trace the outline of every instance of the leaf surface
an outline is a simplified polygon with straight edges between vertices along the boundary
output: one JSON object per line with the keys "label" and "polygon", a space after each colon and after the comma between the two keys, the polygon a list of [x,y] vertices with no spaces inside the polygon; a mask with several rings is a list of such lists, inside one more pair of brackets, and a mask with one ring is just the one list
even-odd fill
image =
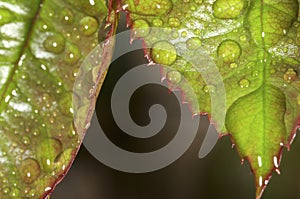
{"label": "leaf surface", "polygon": [[[105,0],[79,0],[75,1],[69,0],[62,1],[58,0],[21,0],[17,1],[3,0],[0,3],[0,120],[0,198],[42,198],[48,195],[65,174],[73,161],[80,145],[85,129],[78,127],[85,124],[88,117],[88,112],[94,108],[94,99],[97,94],[92,92],[93,95],[82,104],[83,96],[79,91],[73,88],[76,78],[80,78],[85,70],[91,74],[91,69],[98,70],[100,65],[91,61],[82,66],[83,62],[87,56],[98,44],[98,32],[100,28],[104,30],[103,26],[108,11]],[[91,77],[92,82],[86,84],[84,88],[90,91],[104,77]],[[78,118],[77,109],[81,110],[82,115]],[[111,48],[107,48],[111,54]]]}
{"label": "leaf surface", "polygon": [[[299,6],[297,0],[249,0],[193,0],[162,0],[158,1],[142,0],[120,0],[120,9],[126,10],[129,14],[129,23],[132,28],[132,39],[143,38],[146,48],[146,54],[151,61],[162,65],[171,89],[182,89],[186,101],[190,102],[193,113],[200,113],[194,107],[195,102],[199,104],[200,112],[210,114],[212,122],[214,122],[221,135],[230,134],[241,158],[249,160],[252,169],[254,173],[257,190],[255,195],[259,199],[270,178],[272,171],[279,171],[279,167],[283,146],[289,147],[294,137],[296,129],[299,124],[300,98],[300,81],[298,76],[300,67],[300,60],[299,49],[300,43]],[[218,99],[223,86],[226,96],[222,99]],[[197,96],[197,100],[191,97],[190,92],[194,92]],[[218,70],[212,70],[215,64]],[[212,109],[214,102],[216,108]]]}

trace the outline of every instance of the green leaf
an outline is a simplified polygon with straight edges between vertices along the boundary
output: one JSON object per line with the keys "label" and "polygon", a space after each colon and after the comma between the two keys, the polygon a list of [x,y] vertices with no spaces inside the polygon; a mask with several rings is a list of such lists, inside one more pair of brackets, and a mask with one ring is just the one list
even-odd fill
{"label": "green leaf", "polygon": [[[214,1],[196,0],[165,0],[155,1],[145,0],[141,1],[129,0],[122,0],[120,6],[129,13],[130,19],[129,23],[133,29],[133,38],[143,38],[146,45],[150,49],[146,49],[149,60],[162,65],[171,89],[180,88],[189,102],[194,113],[200,113],[195,107],[198,102],[201,113],[209,113],[221,135],[229,133],[242,159],[248,159],[254,173],[257,190],[255,196],[259,199],[270,178],[273,170],[279,172],[279,167],[283,146],[289,147],[294,137],[296,129],[299,125],[300,97],[300,81],[298,75],[300,71],[300,58],[299,54],[300,42],[299,6],[297,0],[263,0],[218,0]],[[221,89],[225,88],[226,97],[219,99]],[[192,99],[191,91],[196,93],[197,99]],[[216,108],[212,106],[215,102]],[[214,70],[215,65],[218,70]]]}
{"label": "green leaf", "polygon": [[[87,55],[98,45],[98,32],[100,28],[104,31],[105,19],[108,11],[105,0],[79,0],[75,1],[71,0],[62,1],[58,0],[0,0],[0,7],[0,137],[0,198],[41,198],[46,197],[63,177],[69,168],[79,148],[85,129],[80,126],[86,124],[89,118],[88,111],[93,110],[97,93],[104,77],[92,76],[93,82],[87,83],[84,88],[89,90],[95,87],[91,99],[83,99],[82,92],[75,89],[73,93],[73,88],[76,78],[80,78],[85,70],[91,73],[91,67],[95,66],[94,70],[101,68],[107,69],[107,66],[90,63],[82,64]],[[107,51],[110,55],[112,48],[108,45]],[[81,110],[82,115],[78,116],[77,109]],[[109,62],[110,57],[108,55],[105,60]],[[81,96],[76,98],[76,94]],[[106,34],[102,33],[103,38]]]}

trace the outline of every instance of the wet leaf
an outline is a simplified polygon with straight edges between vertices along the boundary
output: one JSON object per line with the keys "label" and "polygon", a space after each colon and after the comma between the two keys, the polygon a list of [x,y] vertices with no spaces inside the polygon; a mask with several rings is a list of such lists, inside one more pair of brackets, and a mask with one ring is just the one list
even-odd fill
{"label": "wet leaf", "polygon": [[[106,53],[102,46],[98,46],[98,32],[103,23],[108,12],[105,0],[79,0],[75,1],[69,0],[62,1],[54,0],[34,0],[30,1],[24,0],[17,1],[1,0],[0,5],[0,128],[0,198],[42,198],[48,195],[68,170],[74,158],[81,143],[85,128],[81,128],[89,118],[88,112],[94,109],[95,98],[104,77],[93,76],[82,88],[87,89],[98,88],[91,91],[90,99],[85,99],[84,92],[73,87],[74,83],[85,74],[92,74],[91,70],[106,70],[108,67],[90,60],[83,62],[91,51],[97,47],[100,56]],[[107,46],[107,50],[111,55],[112,46]],[[106,59],[109,63],[110,57],[106,55]],[[78,116],[78,108],[82,115]]]}
{"label": "wet leaf", "polygon": [[[209,113],[221,135],[230,134],[241,158],[249,160],[254,173],[257,190],[255,195],[259,199],[273,171],[279,172],[279,167],[283,146],[289,147],[294,137],[296,129],[299,124],[300,103],[299,99],[300,81],[298,76],[300,69],[300,39],[299,6],[297,0],[248,0],[217,0],[213,1],[199,0],[170,0],[150,1],[120,0],[120,7],[129,13],[129,23],[133,29],[132,34],[133,39],[143,38],[147,47],[152,48],[146,50],[149,60],[162,65],[171,89],[180,89],[184,91],[185,100],[189,101],[193,112],[200,113],[194,107],[195,102],[199,104],[201,113]],[[197,99],[191,98],[190,92],[196,92]]]}

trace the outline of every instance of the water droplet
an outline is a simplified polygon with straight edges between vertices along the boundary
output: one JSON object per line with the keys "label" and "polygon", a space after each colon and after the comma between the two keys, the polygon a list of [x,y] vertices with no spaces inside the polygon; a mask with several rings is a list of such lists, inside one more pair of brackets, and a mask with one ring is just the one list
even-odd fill
{"label": "water droplet", "polygon": [[35,197],[36,194],[34,189],[31,189],[28,194],[30,197]]}
{"label": "water droplet", "polygon": [[259,178],[259,186],[262,186],[263,184],[263,179],[261,175]]}
{"label": "water droplet", "polygon": [[73,96],[69,93],[65,93],[67,94],[65,95],[59,100],[60,110],[61,113],[66,116],[70,116],[71,114],[70,109],[72,106],[72,100],[71,96]]}
{"label": "water droplet", "polygon": [[0,8],[0,25],[3,25],[12,21],[13,19],[13,15],[10,11],[6,9]]}
{"label": "water droplet", "polygon": [[46,24],[41,24],[41,28],[40,26],[41,31],[45,32],[46,31],[48,30],[48,25]]}
{"label": "water droplet", "polygon": [[65,150],[59,155],[59,157],[57,159],[56,165],[58,168],[59,169],[64,171],[66,168],[66,164],[68,164],[68,163],[71,159],[74,154],[74,150],[70,148],[69,148]]}
{"label": "water droplet", "polygon": [[13,198],[20,198],[20,190],[17,188],[12,188],[10,193],[10,197]]}
{"label": "water droplet", "polygon": [[258,156],[258,166],[261,167],[262,167],[262,160],[261,156]]}
{"label": "water droplet", "polygon": [[172,17],[168,19],[170,20],[168,22],[171,27],[179,27],[180,25],[181,24],[179,19],[177,18]]}
{"label": "water droplet", "polygon": [[85,125],[85,129],[87,130],[90,126],[92,124],[88,123]]}
{"label": "water droplet", "polygon": [[71,130],[71,132],[70,130],[68,135],[70,138],[74,138],[76,135],[76,131],[75,130]]}
{"label": "water droplet", "polygon": [[38,143],[36,150],[37,152],[37,156],[38,162],[39,162],[42,169],[49,172],[53,170],[53,164],[56,158],[60,153],[62,148],[62,145],[60,141],[56,139],[52,138],[50,138],[43,140],[44,141]]}
{"label": "water droplet", "polygon": [[89,36],[95,33],[98,29],[99,25],[97,19],[93,17],[87,16],[83,18],[80,21],[80,29],[85,36]]}
{"label": "water droplet", "polygon": [[170,43],[166,41],[159,41],[153,45],[151,52],[151,56],[154,62],[155,62],[158,64],[166,65],[170,65],[176,60],[177,56],[176,50],[174,46]]}
{"label": "water droplet", "polygon": [[247,40],[247,36],[246,35],[242,35],[241,37],[240,35],[240,40],[241,42],[245,42]]}
{"label": "water droplet", "polygon": [[235,62],[240,56],[242,51],[240,46],[236,41],[230,40],[224,40],[219,46],[217,52],[218,52],[218,56],[225,62]]}
{"label": "water droplet", "polygon": [[215,93],[216,91],[216,86],[212,85],[206,85],[203,87],[203,91],[206,93]]}
{"label": "water droplet", "polygon": [[44,48],[49,52],[57,54],[61,53],[64,49],[65,47],[65,40],[62,36],[58,34],[54,34],[47,37],[45,41],[43,43]]}
{"label": "water droplet", "polygon": [[177,39],[179,37],[179,33],[177,31],[173,31],[175,32],[172,32],[172,37],[173,39]]}
{"label": "water droplet", "polygon": [[255,70],[252,72],[252,76],[255,77],[257,77],[259,75],[259,71]]}
{"label": "water droplet", "polygon": [[237,63],[234,62],[232,63],[228,66],[232,69],[237,68],[238,67]]}
{"label": "water droplet", "polygon": [[267,53],[265,51],[261,50],[262,51],[258,51],[257,56],[257,60],[261,63],[266,62],[267,58],[266,55],[267,57]]}
{"label": "water droplet", "polygon": [[38,163],[35,159],[29,158],[22,161],[19,169],[21,177],[23,181],[24,182],[28,184],[32,183],[33,182],[37,179],[40,174],[40,167]]}
{"label": "water droplet", "polygon": [[187,31],[183,31],[181,34],[182,39],[183,38],[186,38],[188,35]]}
{"label": "water droplet", "polygon": [[193,30],[193,33],[196,35],[200,35],[201,34],[201,30],[198,28],[197,28]]}
{"label": "water droplet", "polygon": [[41,135],[40,134],[40,130],[38,129],[32,129],[32,135],[37,136]]}
{"label": "water droplet", "polygon": [[279,162],[277,156],[274,156],[273,159],[273,161],[275,168],[279,168]]}
{"label": "water droplet", "polygon": [[66,24],[72,24],[74,21],[74,16],[73,12],[69,9],[68,8],[64,8],[61,13],[61,21]]}
{"label": "water droplet", "polygon": [[143,0],[136,1],[128,0],[124,0],[123,3],[123,5],[129,5],[125,8],[129,11],[136,14],[145,15],[157,16],[158,15],[164,15],[168,13],[172,10],[173,4],[171,0],[151,0],[153,1]]}
{"label": "water droplet", "polygon": [[167,79],[170,83],[174,84],[178,84],[181,80],[181,76],[180,72],[176,71],[169,71],[167,74]]}
{"label": "water droplet", "polygon": [[256,64],[255,62],[249,62],[246,64],[246,68],[249,69],[253,68],[257,65]]}
{"label": "water droplet", "polygon": [[264,182],[266,186],[269,182],[269,180],[266,180]]}
{"label": "water droplet", "polygon": [[72,65],[76,64],[81,57],[82,56],[81,53],[80,49],[75,45],[71,44],[68,44],[66,50],[66,52],[64,58],[65,62],[71,65]]}
{"label": "water droplet", "polygon": [[133,21],[134,36],[137,37],[144,37],[148,35],[150,31],[149,25],[147,21],[140,19]]}
{"label": "water droplet", "polygon": [[189,39],[186,41],[187,48],[190,50],[195,50],[199,48],[200,48],[201,44],[202,44],[201,40],[197,37],[193,37]]}
{"label": "water droplet", "polygon": [[8,194],[10,192],[10,188],[8,187],[4,187],[2,190],[3,194]]}
{"label": "water droplet", "polygon": [[288,47],[284,47],[283,50],[284,53],[286,53],[290,50],[289,49]]}
{"label": "water droplet", "polygon": [[191,11],[195,11],[196,9],[196,7],[192,5],[190,8]]}
{"label": "water droplet", "polygon": [[53,188],[49,187],[45,187],[44,191],[47,192],[51,190]]}
{"label": "water droplet", "polygon": [[242,14],[246,7],[248,2],[244,0],[216,0],[213,5],[213,8],[214,16],[221,19],[233,19],[238,17]]}
{"label": "water droplet", "polygon": [[296,80],[297,76],[298,76],[296,71],[292,68],[289,68],[284,75],[284,81],[288,82],[289,83],[290,83]]}
{"label": "water droplet", "polygon": [[242,88],[246,88],[250,86],[250,81],[247,79],[243,79],[239,81],[239,86]]}
{"label": "water droplet", "polygon": [[152,25],[156,27],[161,27],[163,25],[163,21],[161,19],[157,18],[152,20]]}
{"label": "water droplet", "polygon": [[25,137],[22,137],[22,141],[24,145],[29,145],[30,144],[30,140],[27,136],[23,136]]}

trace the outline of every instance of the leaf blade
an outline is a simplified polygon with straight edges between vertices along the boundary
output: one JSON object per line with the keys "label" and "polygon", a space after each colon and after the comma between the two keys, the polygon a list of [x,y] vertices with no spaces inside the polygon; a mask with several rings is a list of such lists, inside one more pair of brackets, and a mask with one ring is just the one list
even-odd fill
{"label": "leaf blade", "polygon": [[[73,95],[73,85],[78,75],[78,71],[84,59],[98,44],[98,32],[108,12],[105,1],[97,0],[92,2],[83,0],[77,1],[36,1],[0,1],[0,29],[1,42],[0,47],[1,83],[0,92],[1,96],[0,113],[0,177],[3,182],[0,186],[0,198],[16,198],[27,197],[42,198],[47,196],[66,173],[74,159],[81,142],[83,132],[78,132],[74,125],[74,111],[72,101]],[[92,109],[94,104],[90,103]]]}
{"label": "leaf blade", "polygon": [[[299,124],[298,118],[300,114],[298,97],[300,89],[298,75],[300,61],[299,56],[299,43],[297,39],[299,32],[299,4],[297,0],[277,1],[266,0],[236,1],[226,1],[222,0],[210,1],[177,1],[172,2],[172,9],[162,16],[150,17],[126,8],[128,1],[121,1],[121,5],[129,14],[133,31],[133,38],[143,38],[147,47],[154,49],[156,42],[166,41],[175,47],[177,54],[176,61],[167,64],[164,60],[157,60],[155,56],[151,54],[151,50],[146,51],[150,60],[162,65],[166,64],[165,77],[169,82],[171,89],[181,89],[186,100],[192,104],[197,103],[194,99],[189,98],[190,87],[197,94],[200,111],[212,115],[211,102],[218,91],[218,84],[213,81],[206,81],[214,78],[203,78],[195,68],[206,68],[205,63],[201,63],[197,66],[192,66],[179,55],[182,51],[195,50],[203,51],[215,62],[223,79],[226,91],[226,119],[224,128],[220,127],[221,119],[213,115],[212,120],[221,134],[230,133],[236,145],[241,157],[249,160],[253,170],[257,189],[256,195],[259,199],[273,171],[279,167],[283,145],[289,147]],[[252,112],[258,112],[261,120],[260,125],[252,126],[248,116],[243,113],[243,108],[252,107]],[[143,7],[148,3],[133,1],[137,7]],[[272,126],[276,127],[276,136],[272,135],[270,130]],[[151,27],[163,28],[158,34]],[[268,104],[278,104],[272,109]],[[142,19],[147,26],[140,26]],[[263,105],[256,107],[252,102]],[[249,133],[251,129],[254,129],[253,136]],[[156,2],[157,7],[164,3]],[[278,101],[274,100],[274,96],[279,97]],[[247,129],[237,128],[244,125]],[[168,74],[176,74],[176,82],[174,76]],[[244,117],[245,124],[240,121]],[[147,32],[146,36],[140,33]],[[197,109],[192,111],[197,114]],[[178,79],[178,73],[182,75]],[[253,140],[254,134],[257,140]],[[269,94],[272,90],[273,96]],[[143,31],[146,27],[148,31]],[[265,147],[263,143],[268,143]],[[213,74],[207,75],[213,77]]]}

